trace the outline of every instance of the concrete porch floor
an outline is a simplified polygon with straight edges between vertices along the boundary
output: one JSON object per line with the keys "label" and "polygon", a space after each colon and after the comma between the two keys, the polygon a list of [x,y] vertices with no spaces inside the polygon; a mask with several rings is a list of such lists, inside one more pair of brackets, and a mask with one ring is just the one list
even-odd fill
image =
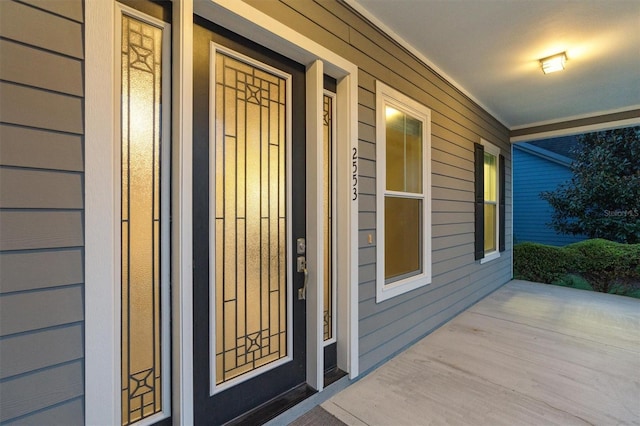
{"label": "concrete porch floor", "polygon": [[640,300],[522,281],[512,281],[377,369],[321,404],[324,409],[348,425],[598,425],[640,424]]}

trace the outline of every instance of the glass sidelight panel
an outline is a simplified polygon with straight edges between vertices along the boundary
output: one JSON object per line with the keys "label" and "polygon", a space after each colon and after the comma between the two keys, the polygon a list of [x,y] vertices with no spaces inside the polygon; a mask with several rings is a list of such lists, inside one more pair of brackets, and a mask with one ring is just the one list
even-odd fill
{"label": "glass sidelight panel", "polygon": [[162,300],[167,297],[162,288],[163,283],[161,267],[161,176],[166,173],[162,160],[162,79],[163,45],[164,29],[123,13],[121,17],[121,340],[122,425],[127,425],[169,409],[163,406],[163,385],[168,378],[163,376],[163,365],[169,361],[163,355],[169,341],[163,341],[163,319],[168,313],[162,311]]}
{"label": "glass sidelight panel", "polygon": [[324,167],[323,174],[323,178],[324,232],[324,291],[323,334],[325,342],[333,338],[333,324],[334,320],[333,309],[333,252],[332,248],[333,240],[333,187],[332,183],[333,169],[333,119],[333,104],[334,98],[324,94],[323,101],[323,161]]}
{"label": "glass sidelight panel", "polygon": [[212,170],[215,175],[215,237],[214,245],[215,283],[215,384],[221,384],[287,356],[287,350],[286,189],[286,112],[287,86],[284,78],[222,53],[216,51],[215,90],[215,159]]}

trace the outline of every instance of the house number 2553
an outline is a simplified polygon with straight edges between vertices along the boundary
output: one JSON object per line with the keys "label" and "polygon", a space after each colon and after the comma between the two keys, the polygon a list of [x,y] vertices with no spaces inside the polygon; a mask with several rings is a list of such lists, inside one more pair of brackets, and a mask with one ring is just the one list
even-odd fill
{"label": "house number 2553", "polygon": [[358,157],[357,148],[353,146],[352,165],[352,201],[356,201],[358,197],[358,173],[357,175],[358,169]]}

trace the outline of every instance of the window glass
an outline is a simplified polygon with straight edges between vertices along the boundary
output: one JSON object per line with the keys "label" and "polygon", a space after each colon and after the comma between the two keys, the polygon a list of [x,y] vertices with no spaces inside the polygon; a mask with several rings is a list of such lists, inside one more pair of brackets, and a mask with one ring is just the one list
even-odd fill
{"label": "window glass", "polygon": [[484,251],[487,253],[497,250],[497,197],[498,193],[497,182],[498,167],[497,160],[497,156],[486,151],[484,153]]}
{"label": "window glass", "polygon": [[388,195],[385,199],[385,248],[386,252],[385,261],[385,279],[391,281],[413,274],[422,272],[421,258],[422,222],[422,200],[409,198],[392,197]]}
{"label": "window glass", "polygon": [[496,240],[496,205],[492,204],[485,203],[484,208],[484,247],[485,253],[488,252],[494,251],[497,249]]}
{"label": "window glass", "polygon": [[496,156],[486,152],[484,154],[484,197],[485,201],[497,201],[497,165]]}
{"label": "window glass", "polygon": [[422,122],[394,108],[387,106],[385,110],[386,122],[386,190],[417,193],[422,192]]}

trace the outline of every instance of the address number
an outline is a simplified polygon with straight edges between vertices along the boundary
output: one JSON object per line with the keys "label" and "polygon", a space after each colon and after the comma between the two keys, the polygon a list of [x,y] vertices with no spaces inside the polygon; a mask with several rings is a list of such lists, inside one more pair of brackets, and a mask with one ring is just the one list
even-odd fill
{"label": "address number", "polygon": [[358,169],[358,152],[356,147],[353,148],[352,163],[352,201],[356,201],[358,197],[358,173],[357,175]]}

